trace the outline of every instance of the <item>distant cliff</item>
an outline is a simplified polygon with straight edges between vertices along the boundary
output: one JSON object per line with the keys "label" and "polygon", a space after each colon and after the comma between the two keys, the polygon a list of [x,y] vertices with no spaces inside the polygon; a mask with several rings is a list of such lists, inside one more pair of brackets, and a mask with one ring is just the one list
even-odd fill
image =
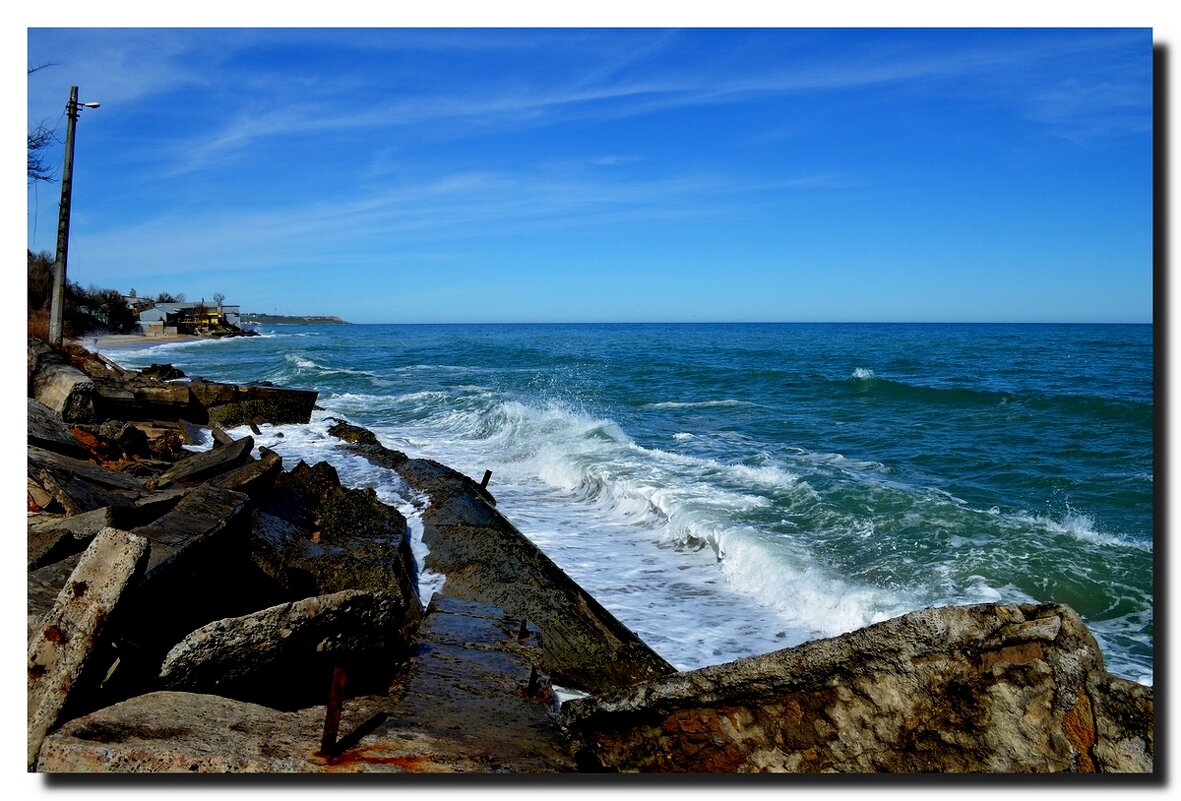
{"label": "distant cliff", "polygon": [[269,325],[294,325],[317,324],[349,324],[339,316],[327,315],[286,315],[251,313],[242,313],[241,318],[241,325],[248,325],[262,324]]}

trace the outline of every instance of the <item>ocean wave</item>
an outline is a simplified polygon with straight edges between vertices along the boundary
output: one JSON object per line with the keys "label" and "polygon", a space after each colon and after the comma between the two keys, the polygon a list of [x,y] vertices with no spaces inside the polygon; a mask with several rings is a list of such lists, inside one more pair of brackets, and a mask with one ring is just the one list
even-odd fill
{"label": "ocean wave", "polygon": [[303,355],[296,353],[289,353],[284,356],[285,361],[293,365],[300,370],[316,370],[321,376],[338,375],[360,376],[371,379],[381,379],[379,375],[373,371],[363,370],[347,367],[331,367],[317,362]]}
{"label": "ocean wave", "polygon": [[857,368],[844,382],[833,382],[833,386],[856,393],[860,397],[879,398],[885,400],[912,402],[934,406],[969,408],[973,407],[1004,408],[1011,414],[1051,411],[1067,416],[1091,416],[1114,419],[1138,419],[1147,425],[1152,423],[1153,403],[1121,398],[1110,398],[1099,395],[1061,394],[1015,389],[1009,391],[994,389],[978,385],[963,386],[918,384],[877,376],[872,370]]}
{"label": "ocean wave", "polygon": [[641,408],[658,409],[678,409],[701,408],[748,407],[754,407],[759,405],[752,402],[733,399],[722,399],[718,400],[680,402],[676,401],[669,401],[644,404]]}
{"label": "ocean wave", "polygon": [[1063,535],[1083,543],[1100,546],[1132,549],[1149,552],[1153,551],[1152,541],[1138,541],[1123,536],[1097,531],[1094,516],[1069,508],[1060,520],[1044,515],[1033,515],[1022,513],[1013,516],[1013,520],[1022,525],[1033,526],[1055,535]]}

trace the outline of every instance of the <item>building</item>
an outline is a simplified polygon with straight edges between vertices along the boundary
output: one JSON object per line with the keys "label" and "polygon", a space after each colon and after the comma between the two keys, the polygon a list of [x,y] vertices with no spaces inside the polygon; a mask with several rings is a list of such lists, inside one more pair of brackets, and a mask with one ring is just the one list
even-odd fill
{"label": "building", "polygon": [[229,327],[237,328],[241,319],[240,306],[207,306],[203,301],[198,303],[186,302],[173,302],[155,303],[138,311],[138,323],[142,333],[146,336],[160,336],[182,334],[200,334]]}

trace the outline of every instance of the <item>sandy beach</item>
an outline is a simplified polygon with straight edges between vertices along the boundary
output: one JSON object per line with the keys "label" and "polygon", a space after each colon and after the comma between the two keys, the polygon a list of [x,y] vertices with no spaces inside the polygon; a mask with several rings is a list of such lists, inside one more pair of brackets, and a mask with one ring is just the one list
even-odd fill
{"label": "sandy beach", "polygon": [[93,351],[107,351],[135,347],[142,347],[173,342],[196,340],[202,338],[195,335],[169,335],[148,337],[140,334],[105,334],[98,336],[88,336],[73,341],[77,344]]}

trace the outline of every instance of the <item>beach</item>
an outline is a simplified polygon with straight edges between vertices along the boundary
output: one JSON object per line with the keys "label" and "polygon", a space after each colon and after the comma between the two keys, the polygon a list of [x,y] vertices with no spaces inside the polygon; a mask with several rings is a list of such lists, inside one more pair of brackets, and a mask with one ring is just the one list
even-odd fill
{"label": "beach", "polygon": [[103,351],[150,347],[155,345],[197,340],[204,338],[196,335],[183,335],[179,334],[149,337],[139,334],[103,334],[98,336],[88,335],[71,341],[92,351]]}

